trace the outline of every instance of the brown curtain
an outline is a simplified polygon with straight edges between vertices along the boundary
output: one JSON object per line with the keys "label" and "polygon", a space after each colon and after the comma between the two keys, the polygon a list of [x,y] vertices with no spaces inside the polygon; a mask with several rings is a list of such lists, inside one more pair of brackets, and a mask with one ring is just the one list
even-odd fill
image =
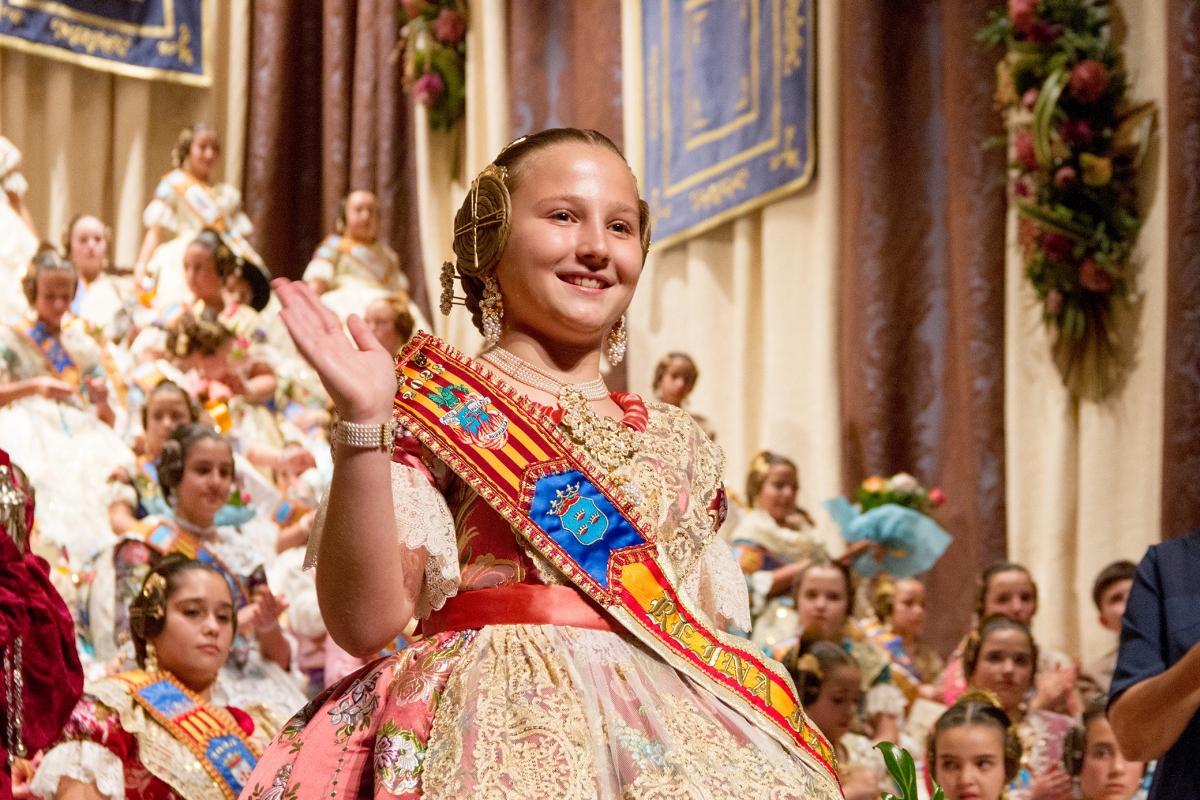
{"label": "brown curtain", "polygon": [[1195,478],[1200,471],[1200,0],[1169,0],[1167,34],[1167,102],[1166,139],[1168,165],[1168,223],[1167,282],[1162,525],[1163,538],[1175,537],[1200,528],[1200,482]]}
{"label": "brown curtain", "polygon": [[[611,0],[509,0],[509,35],[510,117],[513,138],[553,127],[574,127],[598,130],[619,146],[623,145],[620,4]],[[611,389],[624,390],[628,384],[624,362],[613,369],[607,380]]]}
{"label": "brown curtain", "polygon": [[416,301],[428,316],[429,312],[419,241],[411,98],[401,90],[402,59],[392,58],[397,44],[396,0],[256,0],[254,10],[245,196],[246,210],[256,228],[254,242],[275,274],[298,278],[319,241],[334,229],[340,198],[353,189],[372,190],[378,196],[381,215],[380,238],[398,251]]}
{"label": "brown curtain", "polygon": [[995,3],[990,0],[916,0],[906,3],[843,3],[839,37],[841,69],[839,363],[845,488],[848,493],[867,476],[909,471],[927,486],[941,486],[948,501],[936,516],[955,540],[927,579],[931,613],[925,634],[932,644],[946,652],[968,628],[974,577],[988,563],[1005,555],[1004,359],[1004,267],[1005,237],[1004,152],[983,149],[984,140],[1004,132],[992,104],[995,64],[1001,52],[984,52],[973,37]]}

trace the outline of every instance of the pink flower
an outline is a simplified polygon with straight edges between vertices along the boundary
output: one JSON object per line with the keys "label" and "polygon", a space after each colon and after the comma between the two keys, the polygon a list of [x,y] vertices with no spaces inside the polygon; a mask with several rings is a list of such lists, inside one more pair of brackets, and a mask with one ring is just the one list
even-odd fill
{"label": "pink flower", "polygon": [[1026,199],[1032,196],[1032,189],[1027,181],[1022,180],[1018,180],[1013,182],[1013,194],[1018,197]]}
{"label": "pink flower", "polygon": [[1068,262],[1071,258],[1073,248],[1071,239],[1063,233],[1056,231],[1046,231],[1041,238],[1041,245],[1047,256],[1054,260],[1061,262]]}
{"label": "pink flower", "polygon": [[935,507],[939,507],[945,503],[946,499],[944,494],[940,488],[935,488],[929,492],[929,498]]}
{"label": "pink flower", "polygon": [[1063,295],[1056,289],[1052,289],[1047,294],[1045,301],[1045,309],[1047,313],[1053,316],[1057,316],[1061,312],[1063,305]]}
{"label": "pink flower", "polygon": [[1042,45],[1050,45],[1054,43],[1062,32],[1061,26],[1051,24],[1041,21],[1035,21],[1026,32],[1029,41]]}
{"label": "pink flower", "polygon": [[426,4],[423,0],[401,0],[401,3],[408,18],[412,19],[420,15],[423,8]]}
{"label": "pink flower", "polygon": [[1021,98],[1021,105],[1026,110],[1033,110],[1040,95],[1040,90],[1036,89],[1028,89]]}
{"label": "pink flower", "polygon": [[1008,7],[1009,19],[1016,30],[1023,33],[1027,33],[1036,20],[1037,8],[1037,0],[1009,0]]}
{"label": "pink flower", "polygon": [[452,44],[462,41],[466,32],[466,23],[462,16],[455,10],[448,8],[442,8],[432,23],[432,30],[436,39],[448,44]]}
{"label": "pink flower", "polygon": [[442,94],[445,90],[444,84],[440,77],[434,72],[428,72],[420,77],[413,85],[413,93],[416,100],[426,106],[432,105]]}
{"label": "pink flower", "polygon": [[1093,142],[1093,133],[1091,127],[1084,119],[1067,120],[1058,126],[1058,132],[1064,143],[1070,146],[1078,146],[1087,147]]}
{"label": "pink flower", "polygon": [[1079,274],[1080,284],[1087,290],[1100,293],[1107,293],[1114,287],[1115,280],[1111,273],[1099,266],[1095,258],[1089,257],[1080,265]]}
{"label": "pink flower", "polygon": [[1038,165],[1034,144],[1033,132],[1027,130],[1023,130],[1016,133],[1014,137],[1014,148],[1017,161],[1024,168],[1028,170],[1036,169]]}
{"label": "pink flower", "polygon": [[1109,73],[1105,66],[1099,61],[1092,59],[1087,59],[1079,63],[1072,69],[1068,85],[1070,96],[1082,103],[1092,103],[1099,99],[1107,89],[1109,82]]}
{"label": "pink flower", "polygon": [[1064,190],[1069,188],[1075,184],[1078,176],[1076,171],[1073,167],[1065,166],[1056,171],[1054,178],[1054,183],[1057,188]]}

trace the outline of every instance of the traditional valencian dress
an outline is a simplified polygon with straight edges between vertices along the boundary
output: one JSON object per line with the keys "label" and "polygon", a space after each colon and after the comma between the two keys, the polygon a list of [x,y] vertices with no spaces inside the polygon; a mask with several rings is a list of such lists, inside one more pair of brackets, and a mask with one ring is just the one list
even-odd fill
{"label": "traditional valencian dress", "polygon": [[0,408],[0,444],[24,470],[37,492],[38,527],[44,539],[66,549],[74,569],[115,541],[109,520],[107,478],[118,468],[135,469],[136,457],[115,432],[84,407],[81,383],[85,377],[105,377],[99,347],[77,322],[62,326],[57,336],[38,320],[20,319],[0,327],[0,376],[6,383],[46,376],[60,379],[81,390],[71,401],[54,401],[34,394]]}
{"label": "traditional valencian dress", "polygon": [[21,153],[7,138],[0,136],[0,320],[25,313],[29,309],[21,287],[21,279],[38,247],[37,238],[10,202],[9,193],[23,198],[29,186],[20,171]]}
{"label": "traditional valencian dress", "polygon": [[[97,557],[83,615],[96,662],[105,663],[120,656],[128,666],[133,663],[128,610],[155,561],[172,551],[212,564],[227,578],[237,610],[254,601],[254,592],[266,585],[265,568],[260,554],[249,540],[232,527],[217,526],[210,537],[195,536],[184,530],[172,518],[152,516],[141,521],[114,546]],[[262,707],[265,714],[281,723],[304,704],[305,698],[295,677],[261,656],[250,631],[239,631],[229,658],[212,693],[219,702],[246,708]]]}
{"label": "traditional valencian dress", "polygon": [[752,620],[754,624],[752,640],[757,644],[769,649],[795,631],[797,622],[793,601],[789,593],[773,598],[769,597],[774,578],[773,571],[796,561],[814,558],[824,554],[824,549],[811,533],[779,525],[767,511],[756,508],[744,514],[730,538],[731,548],[746,579],[750,597]]}
{"label": "traditional valencian dress", "polygon": [[[322,303],[332,310],[344,321],[352,313],[362,315],[367,305],[373,300],[403,291],[408,292],[408,280],[401,268],[399,257],[393,249],[380,241],[361,242],[344,235],[332,234],[318,245],[303,275],[304,280],[321,279],[330,287],[321,297]],[[409,310],[413,315],[417,329],[429,331],[431,328],[416,305],[410,302]]]}
{"label": "traditional valencian dress", "polygon": [[131,671],[90,685],[69,719],[56,746],[46,754],[30,787],[35,795],[48,800],[55,798],[62,777],[92,784],[110,800],[237,800],[272,730],[266,722],[233,706],[225,707],[203,701],[169,673]]}
{"label": "traditional valencian dress", "polygon": [[262,260],[246,239],[254,228],[241,209],[241,196],[237,189],[228,184],[204,184],[184,169],[175,169],[164,176],[156,188],[154,198],[144,211],[143,222],[147,229],[157,224],[175,236],[155,249],[147,266],[147,274],[156,280],[152,304],[154,308],[166,308],[176,303],[189,302],[192,297],[186,283],[183,266],[183,256],[187,247],[203,228],[212,228],[224,234],[226,242],[236,254],[261,268]]}
{"label": "traditional valencian dress", "polygon": [[409,798],[840,797],[829,746],[806,718],[782,667],[718,628],[728,618],[745,625],[748,613],[744,580],[726,544],[715,535],[723,514],[722,454],[681,410],[614,392],[635,445],[620,452],[596,443],[598,420],[578,393],[563,393],[564,410],[544,408],[519,395],[485,366],[422,333],[397,356],[396,420],[408,431],[392,457],[392,491],[402,546],[425,548],[428,558],[416,612],[424,639],[394,655],[372,662],[326,691],[287,724],[261,759],[250,784],[248,797],[338,798],[344,793]]}

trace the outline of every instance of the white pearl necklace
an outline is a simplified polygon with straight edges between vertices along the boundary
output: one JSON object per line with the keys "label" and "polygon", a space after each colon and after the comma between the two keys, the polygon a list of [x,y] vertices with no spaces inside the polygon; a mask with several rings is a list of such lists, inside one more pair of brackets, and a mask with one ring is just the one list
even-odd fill
{"label": "white pearl necklace", "polygon": [[546,392],[556,397],[561,397],[566,390],[575,390],[589,401],[604,399],[610,395],[602,375],[585,384],[565,384],[521,358],[502,348],[497,346],[484,353],[481,358],[489,362],[520,382],[532,387]]}

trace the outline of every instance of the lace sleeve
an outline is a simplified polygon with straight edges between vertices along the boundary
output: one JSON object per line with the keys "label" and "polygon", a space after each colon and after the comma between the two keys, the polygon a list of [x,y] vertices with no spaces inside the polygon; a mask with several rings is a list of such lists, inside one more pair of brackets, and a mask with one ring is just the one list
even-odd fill
{"label": "lace sleeve", "polygon": [[101,794],[112,800],[125,800],[124,772],[122,761],[111,751],[98,743],[87,741],[70,741],[56,746],[46,754],[30,786],[31,794],[46,800],[55,800],[60,780],[65,776],[86,784],[93,784]]}
{"label": "lace sleeve", "polygon": [[[425,579],[414,610],[415,618],[425,619],[432,610],[440,609],[448,598],[457,594],[460,577],[456,534],[452,517],[444,499],[421,472],[406,465],[393,462],[391,466],[392,497],[399,541],[405,547],[426,549]],[[315,565],[328,499],[328,494],[319,505],[305,556],[304,569]]]}
{"label": "lace sleeve", "polygon": [[705,547],[697,568],[683,581],[683,588],[722,629],[728,622],[742,630],[751,630],[751,620],[746,580],[728,544],[718,537],[713,537]]}

